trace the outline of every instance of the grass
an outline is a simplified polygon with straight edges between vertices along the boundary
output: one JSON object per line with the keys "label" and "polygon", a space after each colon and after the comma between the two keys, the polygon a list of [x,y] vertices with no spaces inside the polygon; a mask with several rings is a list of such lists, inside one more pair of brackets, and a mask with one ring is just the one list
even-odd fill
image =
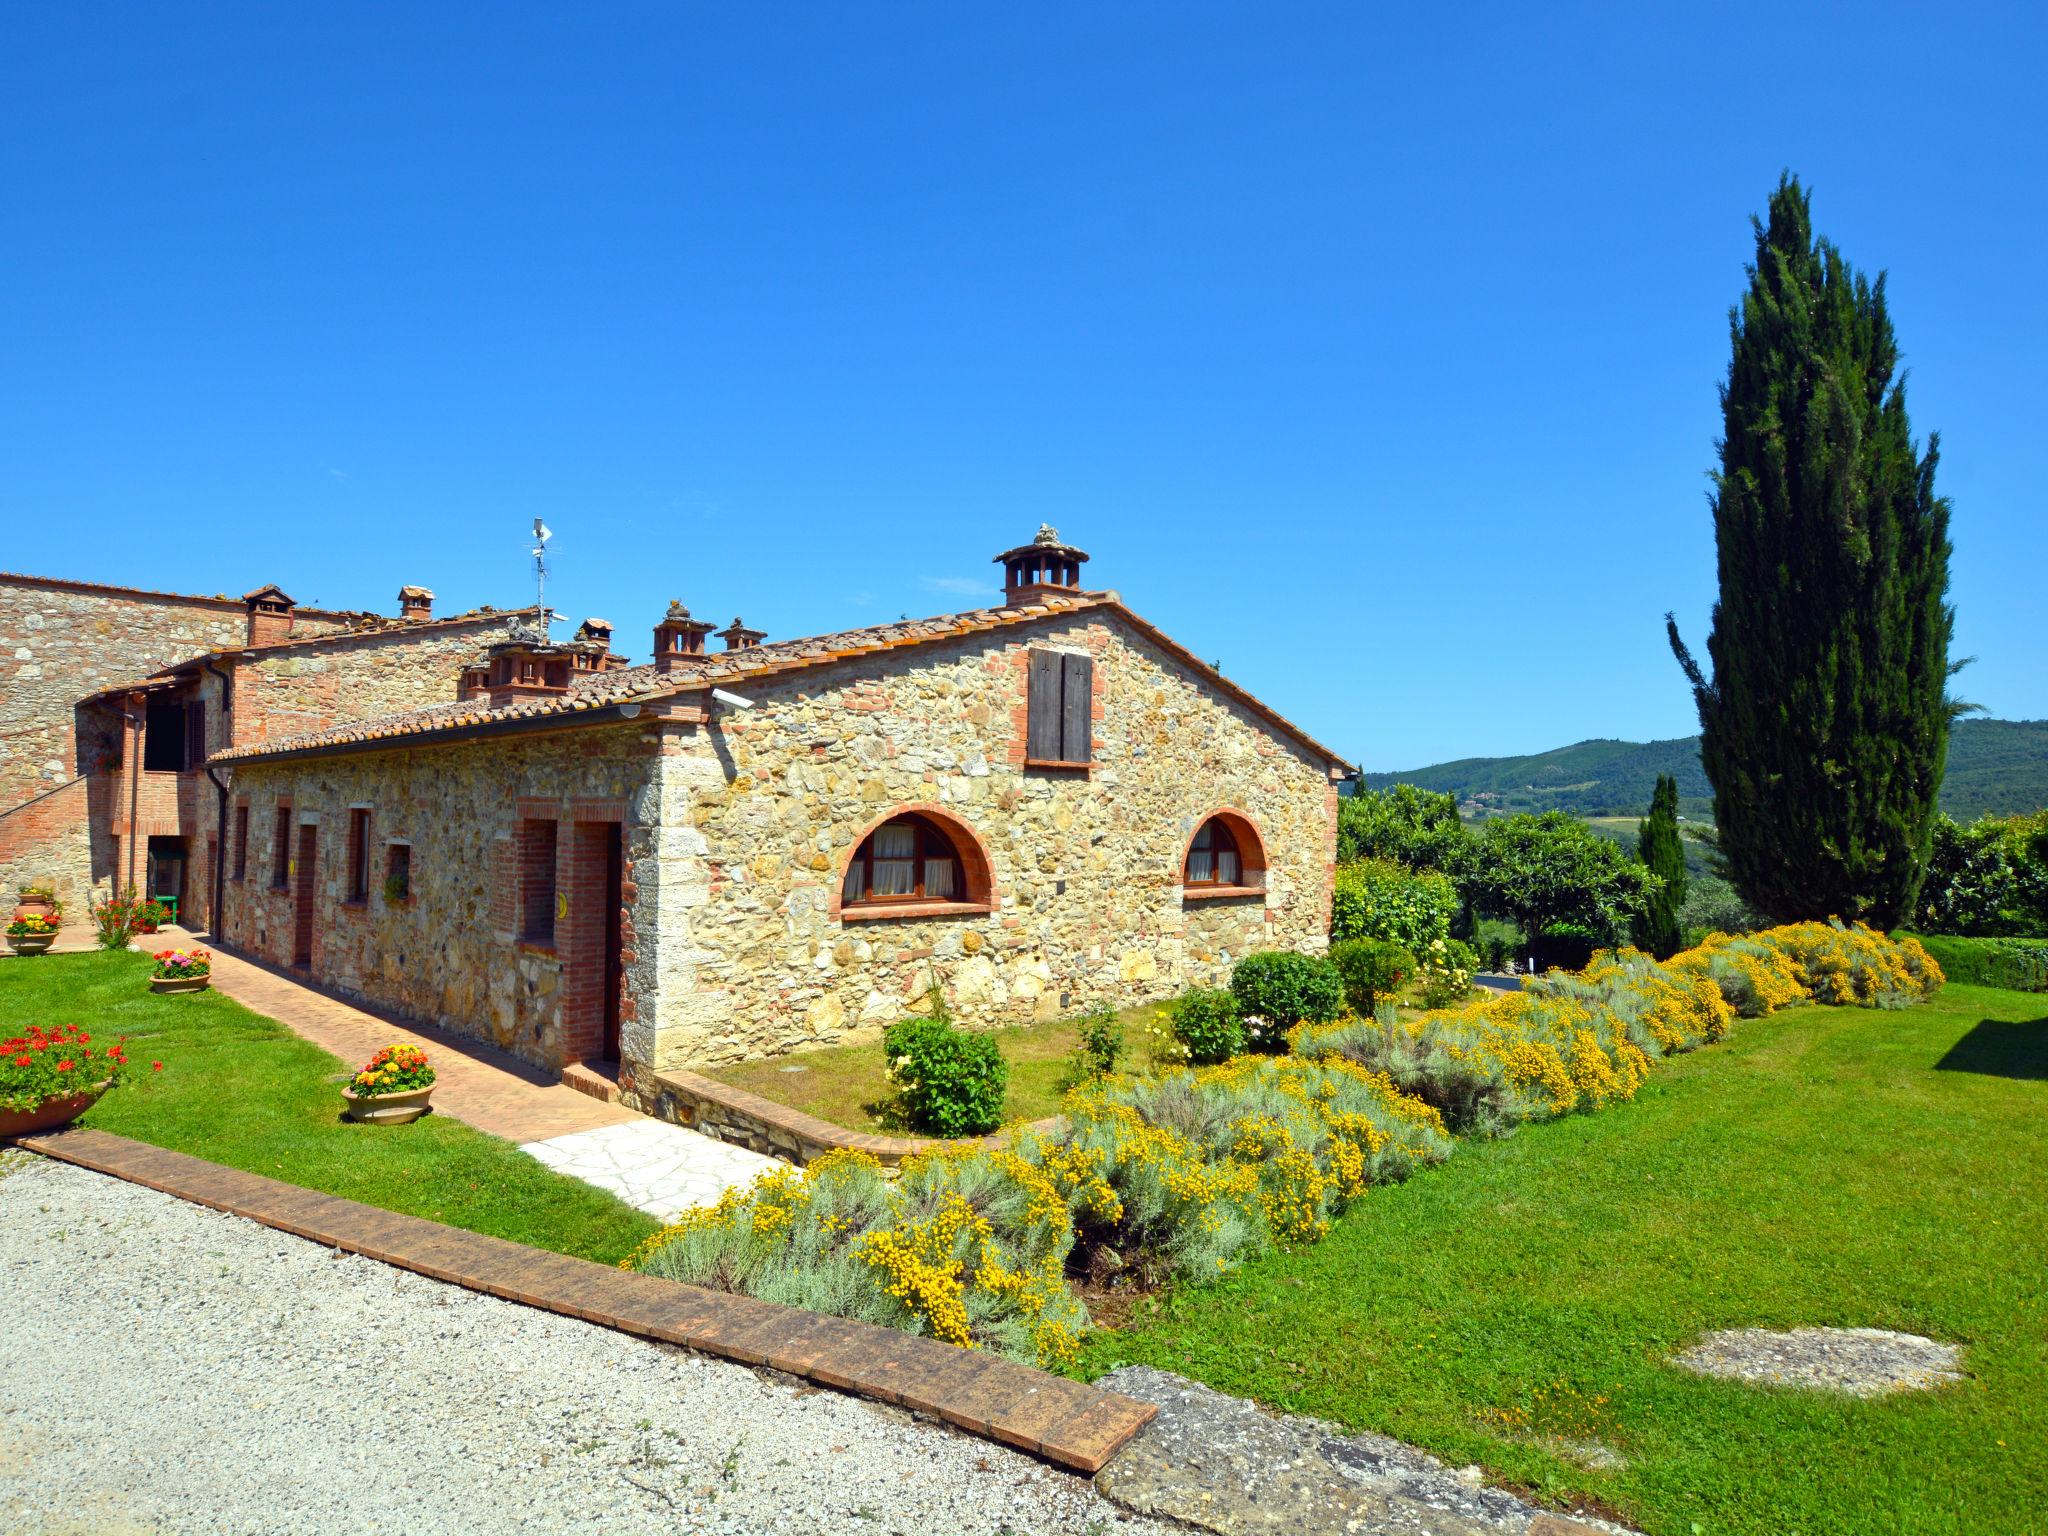
{"label": "grass", "polygon": [[[894,1091],[884,1075],[887,1064],[879,1041],[793,1053],[780,1057],[703,1070],[704,1075],[841,1126],[868,1133],[903,1134],[909,1132],[894,1102]],[[1005,1122],[1040,1120],[1058,1114],[1068,1062],[1079,1042],[1076,1023],[1066,1020],[1034,1025],[1004,1027],[993,1032],[1011,1069],[1003,1108]],[[1145,1032],[1161,1005],[1147,1004],[1123,1010],[1119,1016],[1126,1029],[1127,1059],[1138,1063],[1148,1059]]]}
{"label": "grass", "polygon": [[150,961],[133,953],[93,953],[0,961],[0,1018],[8,1029],[77,1022],[98,1035],[129,1037],[130,1075],[78,1123],[324,1192],[577,1257],[614,1263],[659,1226],[655,1220],[601,1190],[549,1170],[509,1142],[436,1114],[400,1128],[359,1125],[343,1118],[339,1082],[353,1067],[217,992],[161,997],[147,991]]}
{"label": "grass", "polygon": [[[1271,1255],[1220,1283],[1141,1303],[1124,1330],[1093,1337],[1083,1367],[1091,1375],[1123,1361],[1155,1364],[1278,1406],[1397,1436],[1552,1496],[1610,1506],[1659,1536],[2048,1530],[2048,1002],[2024,993],[1951,985],[1932,1002],[1900,1013],[1809,1007],[1738,1025],[1732,1038],[1658,1069],[1633,1103],[1461,1147],[1447,1166],[1369,1196],[1317,1247]],[[1886,1326],[1964,1344],[1969,1382],[1943,1391],[1861,1401],[1694,1378],[1662,1362],[1702,1331],[1750,1325]],[[1618,1450],[1626,1468],[1596,1471],[1574,1460],[1575,1441]]]}

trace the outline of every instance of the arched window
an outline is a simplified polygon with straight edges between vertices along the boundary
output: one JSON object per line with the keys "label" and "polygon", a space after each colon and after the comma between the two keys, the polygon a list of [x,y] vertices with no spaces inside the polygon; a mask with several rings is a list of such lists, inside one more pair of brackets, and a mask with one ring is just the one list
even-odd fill
{"label": "arched window", "polygon": [[1235,886],[1240,884],[1242,868],[1239,849],[1228,827],[1219,819],[1212,818],[1198,829],[1189,847],[1184,878],[1187,885],[1218,885]]}
{"label": "arched window", "polygon": [[1187,845],[1182,876],[1184,892],[1189,897],[1244,894],[1264,888],[1266,862],[1260,837],[1248,818],[1234,811],[1222,811],[1202,821]]}
{"label": "arched window", "polygon": [[960,855],[951,838],[933,821],[920,815],[906,813],[877,826],[859,846],[847,867],[841,890],[841,908],[905,902],[945,902],[970,900]]}

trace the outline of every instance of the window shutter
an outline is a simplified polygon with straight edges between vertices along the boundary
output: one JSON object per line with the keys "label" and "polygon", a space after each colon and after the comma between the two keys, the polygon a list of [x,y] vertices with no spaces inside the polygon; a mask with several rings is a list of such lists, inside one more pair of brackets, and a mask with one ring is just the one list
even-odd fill
{"label": "window shutter", "polygon": [[1026,758],[1038,761],[1061,760],[1062,712],[1061,708],[1062,658],[1059,653],[1032,649],[1028,654],[1028,721]]}
{"label": "window shutter", "polygon": [[206,742],[206,706],[203,700],[193,700],[186,703],[185,740],[186,761],[183,766],[188,771],[196,770],[203,765],[208,754]]}
{"label": "window shutter", "polygon": [[1084,763],[1091,761],[1092,657],[1067,654],[1061,657],[1063,676],[1062,704],[1061,761]]}

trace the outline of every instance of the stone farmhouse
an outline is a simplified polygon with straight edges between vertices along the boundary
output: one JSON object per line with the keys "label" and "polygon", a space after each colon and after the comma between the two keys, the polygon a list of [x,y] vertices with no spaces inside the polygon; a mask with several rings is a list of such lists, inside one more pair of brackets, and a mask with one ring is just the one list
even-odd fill
{"label": "stone farmhouse", "polygon": [[[967,1024],[1027,1023],[1099,1003],[1126,1005],[1223,978],[1250,949],[1324,945],[1334,872],[1338,784],[1352,772],[1339,758],[1104,592],[1081,586],[1084,554],[1044,527],[1033,542],[1005,552],[1002,606],[779,643],[735,620],[706,648],[714,627],[675,603],[654,629],[652,660],[631,666],[597,619],[556,643],[533,611],[371,621],[316,614],[318,635],[258,629],[290,601],[270,588],[246,598],[248,634],[129,681],[99,680],[78,708],[78,778],[42,793],[75,796],[87,834],[56,839],[95,880],[128,868],[140,838],[183,837],[188,901],[212,910],[195,872],[217,861],[221,941],[338,991],[503,1047],[552,1072],[613,1078],[633,1102],[638,1073],[725,1062],[872,1036],[938,983]],[[177,733],[172,705],[185,713],[179,769],[148,746],[153,732]]]}

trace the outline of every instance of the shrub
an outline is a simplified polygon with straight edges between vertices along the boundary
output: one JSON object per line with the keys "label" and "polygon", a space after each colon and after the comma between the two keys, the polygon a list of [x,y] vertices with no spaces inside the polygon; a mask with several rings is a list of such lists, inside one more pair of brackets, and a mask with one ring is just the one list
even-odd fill
{"label": "shrub", "polygon": [[1346,1002],[1359,1017],[1372,1018],[1381,1002],[1391,1000],[1415,973],[1418,964],[1414,953],[1402,945],[1384,939],[1350,939],[1333,944],[1328,957],[1340,975]]}
{"label": "shrub", "polygon": [[1417,973],[1423,1005],[1432,1009],[1448,1007],[1465,1000],[1472,988],[1472,977],[1478,968],[1477,959],[1470,946],[1456,939],[1433,941],[1420,958],[1421,962]]}
{"label": "shrub", "polygon": [[1601,941],[1601,935],[1588,924],[1561,920],[1544,924],[1538,932],[1534,948],[1534,959],[1539,970],[1553,969],[1578,970],[1589,964]]}
{"label": "shrub", "polygon": [[1184,1059],[1200,1066],[1223,1062],[1245,1051],[1246,1038],[1237,998],[1232,991],[1221,989],[1192,989],[1169,1006],[1168,1024]]}
{"label": "shrub", "polygon": [[914,1129],[942,1137],[982,1134],[1000,1125],[1009,1067],[994,1037],[957,1029],[935,988],[930,1015],[901,1021],[887,1030],[883,1043],[890,1081],[896,1086],[906,1119]]}
{"label": "shrub", "polygon": [[69,1098],[103,1084],[117,1084],[127,1064],[125,1038],[101,1045],[94,1044],[92,1034],[72,1024],[49,1030],[30,1025],[22,1034],[0,1042],[0,1111],[30,1111],[49,1101]]}
{"label": "shrub", "polygon": [[1862,927],[1806,922],[1743,937],[1719,936],[1662,964],[1631,948],[1603,955],[1580,975],[1558,970],[1527,982],[1523,989],[1390,1026],[1361,1022],[1298,1032],[1292,1046],[1300,1056],[1341,1056],[1436,1107],[1454,1131],[1496,1135],[1528,1120],[1549,1118],[1633,1097],[1655,1059],[1720,1038],[1737,1017],[1754,1017],[1805,1000],[1886,1008],[1929,995],[1941,984],[1941,969],[1912,939],[1893,941]]}
{"label": "shrub", "polygon": [[1764,920],[1747,905],[1729,882],[1711,874],[1689,875],[1686,894],[1677,916],[1688,948],[1694,946],[1713,933],[1742,934],[1766,925]]}
{"label": "shrub", "polygon": [[1949,981],[2035,992],[2048,991],[2048,939],[2006,938],[1982,938],[1928,935],[1919,937],[1919,942],[1937,963]]}
{"label": "shrub", "polygon": [[97,944],[106,950],[119,950],[126,947],[137,928],[137,911],[139,902],[133,886],[91,906],[90,912],[95,924]]}
{"label": "shrub", "polygon": [[1069,1089],[1117,1073],[1126,1050],[1125,1029],[1115,1010],[1106,1004],[1087,1010],[1075,1020],[1079,1039],[1062,1076],[1062,1086]]}
{"label": "shrub", "polygon": [[1501,972],[1524,954],[1524,940],[1520,930],[1511,924],[1492,919],[1481,919],[1475,927],[1473,943],[1484,966],[1488,971]]}
{"label": "shrub", "polygon": [[1913,917],[1916,923],[1941,934],[1980,937],[2038,936],[2048,932],[2048,810],[2024,815],[1987,815],[1965,827],[1944,816],[1937,816],[1929,859]]}
{"label": "shrub", "polygon": [[351,1080],[349,1087],[358,1098],[368,1098],[417,1091],[431,1086],[436,1079],[436,1074],[424,1052],[417,1047],[404,1043],[396,1043],[377,1052]]}
{"label": "shrub", "polygon": [[1289,951],[1263,951],[1244,956],[1232,970],[1231,989],[1246,1024],[1246,1041],[1253,1049],[1274,1050],[1282,1048],[1287,1032],[1300,1022],[1326,1022],[1337,1018],[1343,1002],[1343,980],[1329,960]]}
{"label": "shrub", "polygon": [[744,1189],[730,1189],[715,1206],[692,1211],[642,1245],[621,1267],[907,1331],[1053,1366],[1070,1362],[1089,1318],[1063,1277],[1075,1232],[1067,1203],[1045,1170],[1018,1153],[962,1147],[911,1157],[891,1182],[872,1155],[851,1151],[828,1152],[803,1171],[778,1168]]}
{"label": "shrub", "polygon": [[1333,890],[1331,939],[1384,939],[1418,952],[1432,940],[1449,936],[1451,923],[1459,908],[1458,890],[1448,876],[1434,872],[1417,873],[1387,859],[1353,861],[1338,866]]}

